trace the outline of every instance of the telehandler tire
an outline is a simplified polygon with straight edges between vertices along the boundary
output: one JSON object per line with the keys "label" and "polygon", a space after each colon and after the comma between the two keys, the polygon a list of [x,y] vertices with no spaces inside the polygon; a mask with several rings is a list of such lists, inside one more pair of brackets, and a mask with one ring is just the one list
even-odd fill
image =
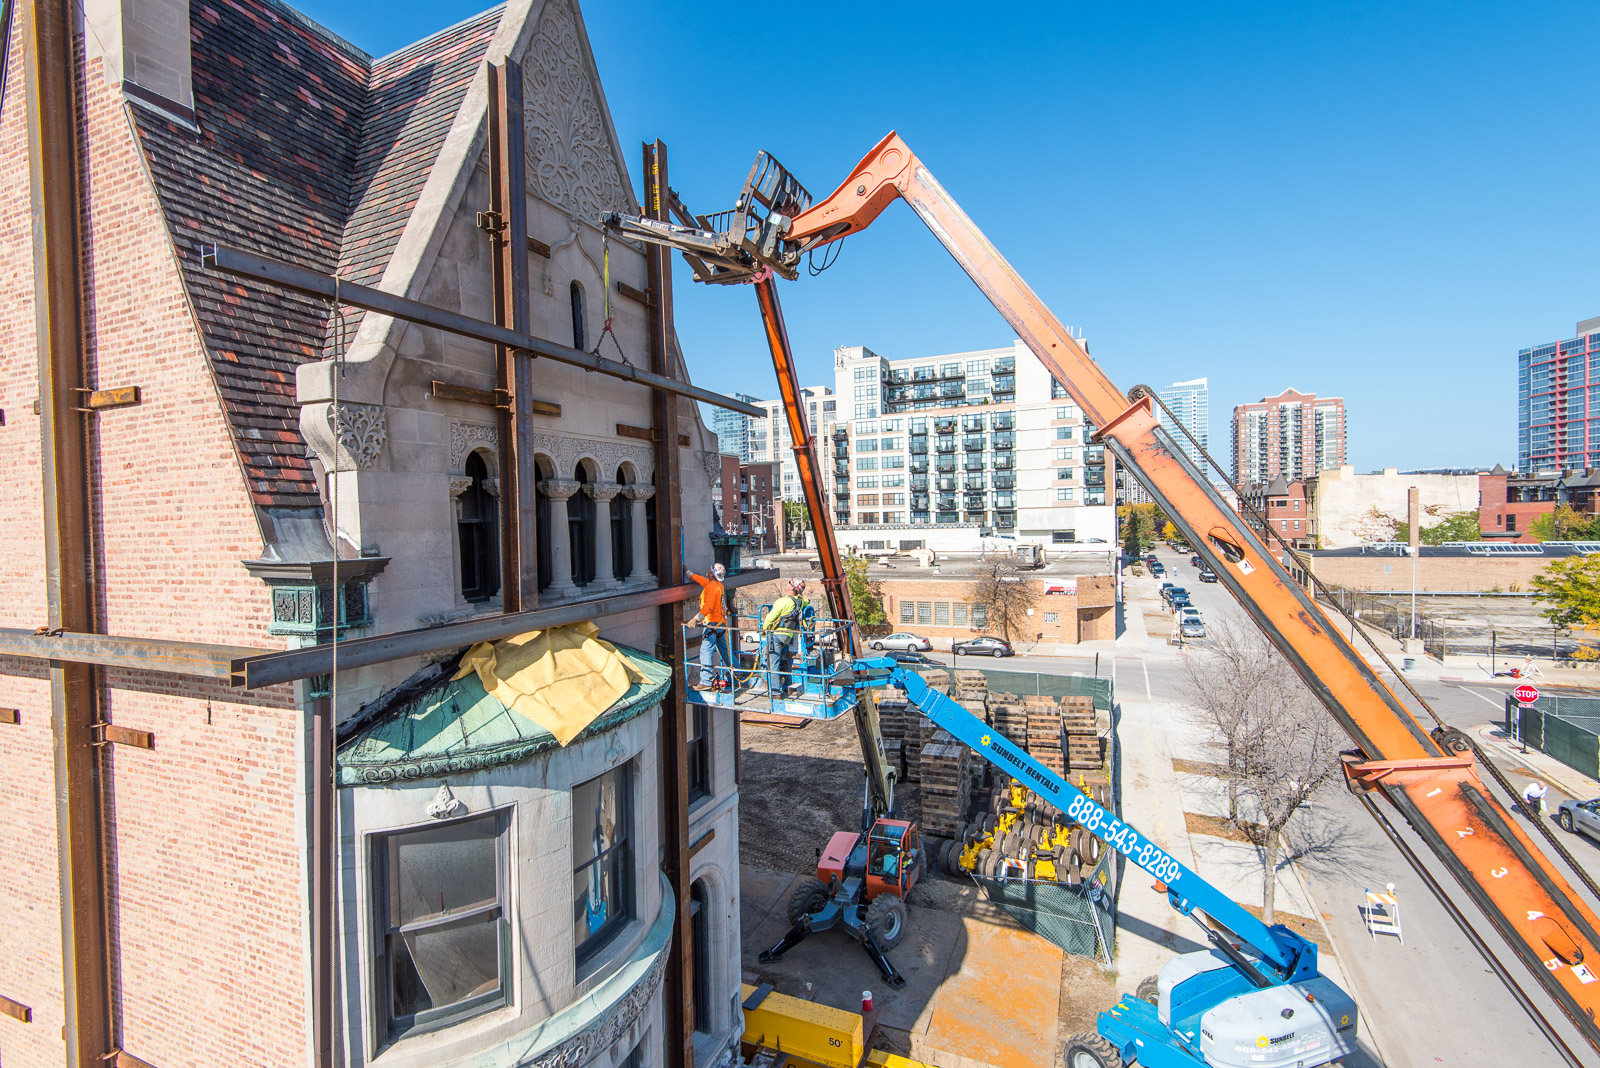
{"label": "telehandler tire", "polygon": [[802,917],[821,911],[828,903],[828,887],[815,877],[802,880],[790,894],[787,904],[787,912],[791,924],[798,922]]}
{"label": "telehandler tire", "polygon": [[1082,1032],[1070,1037],[1063,1052],[1063,1068],[1124,1068],[1124,1062],[1114,1047],[1110,1043],[1095,1032]]}
{"label": "telehandler tire", "polygon": [[880,893],[867,907],[865,920],[882,950],[886,952],[896,947],[905,936],[907,925],[907,909],[902,899],[891,893]]}
{"label": "telehandler tire", "polygon": [[1152,975],[1141,981],[1136,988],[1136,997],[1149,1003],[1155,1005],[1159,1003],[1159,991],[1158,976]]}

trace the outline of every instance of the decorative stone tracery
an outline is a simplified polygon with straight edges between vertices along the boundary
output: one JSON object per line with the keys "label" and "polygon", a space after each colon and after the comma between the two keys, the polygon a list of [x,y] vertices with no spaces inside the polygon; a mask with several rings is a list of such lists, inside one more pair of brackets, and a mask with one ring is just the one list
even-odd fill
{"label": "decorative stone tracery", "polygon": [[361,468],[370,468],[379,457],[386,442],[386,412],[382,406],[343,402],[336,405],[330,404],[327,409],[328,426],[334,433],[339,447]]}

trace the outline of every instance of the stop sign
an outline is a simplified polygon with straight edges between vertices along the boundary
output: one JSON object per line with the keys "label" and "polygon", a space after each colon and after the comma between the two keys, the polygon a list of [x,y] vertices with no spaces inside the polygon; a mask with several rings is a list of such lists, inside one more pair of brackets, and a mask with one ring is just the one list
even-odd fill
{"label": "stop sign", "polygon": [[1538,700],[1540,695],[1538,689],[1532,685],[1524,684],[1516,687],[1513,692],[1513,695],[1517,701],[1523,704],[1533,704]]}

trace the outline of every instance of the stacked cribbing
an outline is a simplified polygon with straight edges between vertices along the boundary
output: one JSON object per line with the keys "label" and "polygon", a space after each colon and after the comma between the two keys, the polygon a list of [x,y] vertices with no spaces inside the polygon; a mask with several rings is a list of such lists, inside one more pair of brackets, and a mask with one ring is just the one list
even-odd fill
{"label": "stacked cribbing", "polygon": [[1092,698],[1087,696],[1061,697],[1060,715],[1066,766],[1071,771],[1087,771],[1099,769],[1103,762],[1096,722],[1096,715]]}
{"label": "stacked cribbing", "polygon": [[919,763],[922,819],[921,823],[924,835],[953,838],[958,824],[965,818],[969,800],[969,782],[970,750],[943,730],[938,730],[921,746]]}
{"label": "stacked cribbing", "polygon": [[1022,704],[1013,694],[991,694],[988,705],[991,726],[1015,745],[1026,748],[1028,723],[1026,710]]}

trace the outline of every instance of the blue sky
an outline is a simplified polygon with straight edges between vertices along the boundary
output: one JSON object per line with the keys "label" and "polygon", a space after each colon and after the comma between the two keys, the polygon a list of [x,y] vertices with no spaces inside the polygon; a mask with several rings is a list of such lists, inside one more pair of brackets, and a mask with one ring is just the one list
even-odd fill
{"label": "blue sky", "polygon": [[[1594,3],[998,4],[978,23],[972,6],[590,2],[584,13],[616,125],[636,183],[639,142],[658,136],[669,145],[672,183],[698,213],[729,208],[758,148],[773,151],[820,199],[886,131],[898,131],[1061,319],[1086,334],[1094,355],[1122,387],[1210,377],[1213,447],[1225,453],[1231,407],[1291,387],[1347,400],[1351,461],[1358,469],[1460,466],[1515,462],[1515,355],[1519,347],[1570,336],[1577,320],[1600,314],[1600,243],[1596,237],[1600,10]],[[867,232],[846,242],[833,270],[783,286],[786,317],[805,381],[832,383],[832,348],[857,343],[896,358],[1008,344],[1011,331],[903,205],[895,205]],[[692,286],[680,265],[676,321],[696,380],[723,390],[775,395],[752,293]],[[302,0],[300,8],[369,51],[382,54],[477,11],[480,4]]]}

